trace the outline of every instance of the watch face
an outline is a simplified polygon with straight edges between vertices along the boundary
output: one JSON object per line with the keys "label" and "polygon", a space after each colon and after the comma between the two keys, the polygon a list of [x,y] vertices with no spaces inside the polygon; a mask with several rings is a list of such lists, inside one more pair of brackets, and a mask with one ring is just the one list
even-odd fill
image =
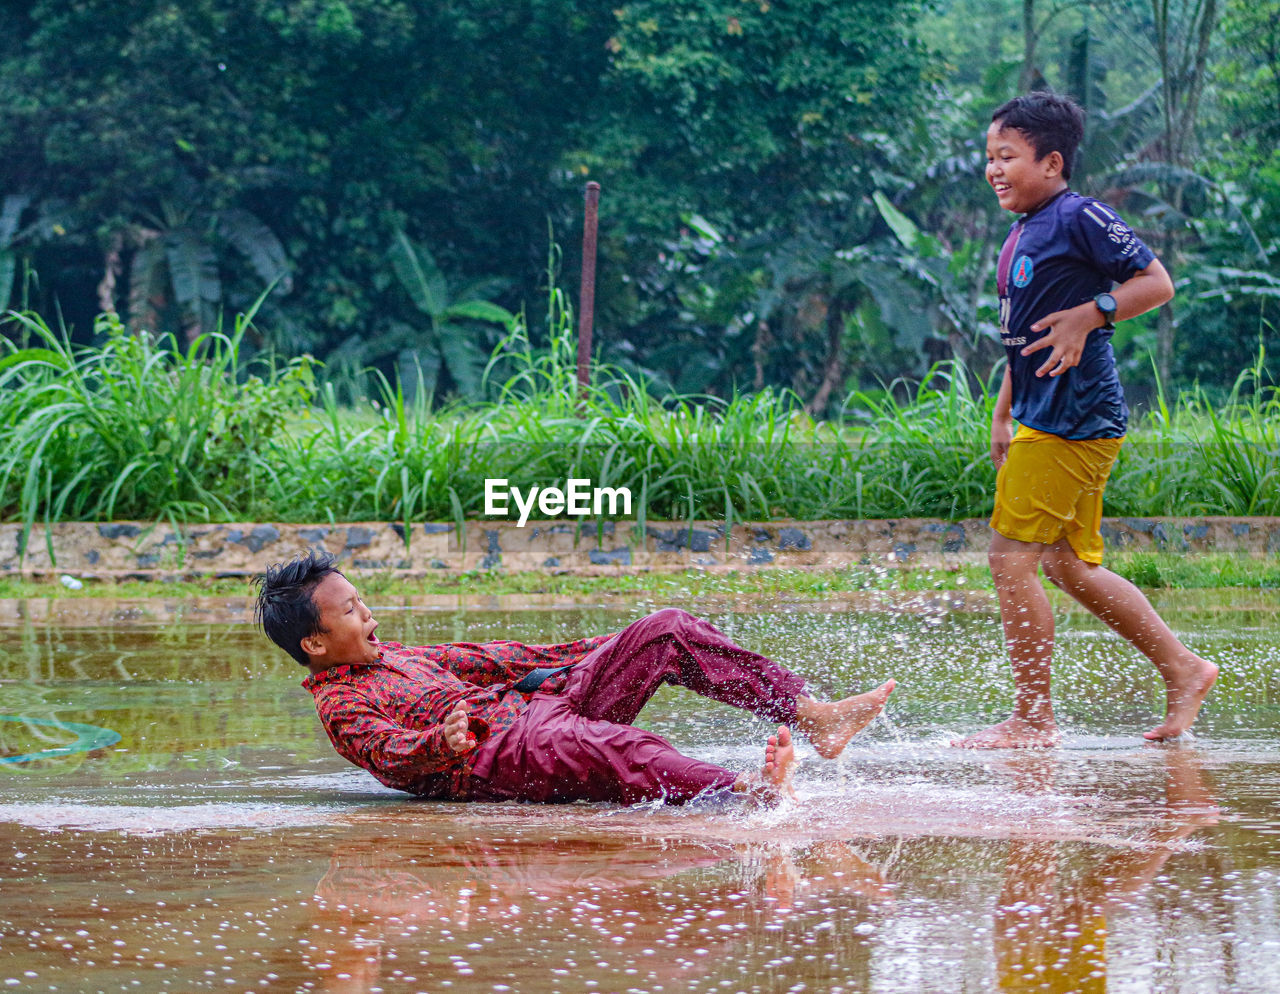
{"label": "watch face", "polygon": [[1101,293],[1095,297],[1095,301],[1100,311],[1108,315],[1113,315],[1117,308],[1116,302],[1113,296],[1108,293]]}

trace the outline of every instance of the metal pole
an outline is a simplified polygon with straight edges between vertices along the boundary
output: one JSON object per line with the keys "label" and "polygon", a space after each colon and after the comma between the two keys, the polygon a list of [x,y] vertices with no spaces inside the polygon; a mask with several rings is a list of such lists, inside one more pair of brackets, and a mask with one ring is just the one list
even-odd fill
{"label": "metal pole", "polygon": [[585,397],[589,381],[594,309],[595,275],[600,184],[592,180],[586,184],[579,318],[577,362],[577,375],[580,397]]}

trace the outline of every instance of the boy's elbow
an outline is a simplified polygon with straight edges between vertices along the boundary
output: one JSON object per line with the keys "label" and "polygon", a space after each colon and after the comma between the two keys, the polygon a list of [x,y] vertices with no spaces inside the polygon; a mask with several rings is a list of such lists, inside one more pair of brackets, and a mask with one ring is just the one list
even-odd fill
{"label": "boy's elbow", "polygon": [[1161,306],[1174,298],[1175,294],[1175,288],[1171,276],[1160,261],[1156,258],[1144,273],[1153,278],[1152,289],[1153,302],[1151,306]]}

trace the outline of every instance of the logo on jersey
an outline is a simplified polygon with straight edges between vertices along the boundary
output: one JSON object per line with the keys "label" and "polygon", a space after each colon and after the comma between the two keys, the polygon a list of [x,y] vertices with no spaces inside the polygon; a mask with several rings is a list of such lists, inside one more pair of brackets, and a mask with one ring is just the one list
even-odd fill
{"label": "logo on jersey", "polygon": [[1138,252],[1139,243],[1132,229],[1104,205],[1095,201],[1085,208],[1083,212],[1099,226],[1103,228],[1109,240],[1120,248],[1123,259]]}
{"label": "logo on jersey", "polygon": [[1029,255],[1022,255],[1015,262],[1011,273],[1013,285],[1020,288],[1027,286],[1031,281],[1033,274],[1033,262]]}
{"label": "logo on jersey", "polygon": [[1132,254],[1137,250],[1136,237],[1131,229],[1122,222],[1117,221],[1110,224],[1107,229],[1108,238],[1122,249],[1125,256]]}

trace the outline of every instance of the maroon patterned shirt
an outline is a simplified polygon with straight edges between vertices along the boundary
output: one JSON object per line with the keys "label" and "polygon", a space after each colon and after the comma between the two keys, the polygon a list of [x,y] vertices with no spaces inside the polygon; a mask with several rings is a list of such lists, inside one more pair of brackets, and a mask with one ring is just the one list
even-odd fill
{"label": "maroon patterned shirt", "polygon": [[[475,750],[455,754],[445,741],[443,722],[459,703],[465,702],[477,742],[508,728],[525,709],[530,697],[510,687],[533,668],[574,664],[614,636],[605,634],[562,645],[530,646],[507,640],[482,644],[460,643],[410,648],[394,642],[382,642],[380,658],[372,664],[339,665],[305,678],[302,685],[312,693],[319,716],[336,751],[347,760],[371,772],[382,784],[417,795],[465,799]],[[556,694],[565,688],[568,672],[552,674],[539,689]]]}

